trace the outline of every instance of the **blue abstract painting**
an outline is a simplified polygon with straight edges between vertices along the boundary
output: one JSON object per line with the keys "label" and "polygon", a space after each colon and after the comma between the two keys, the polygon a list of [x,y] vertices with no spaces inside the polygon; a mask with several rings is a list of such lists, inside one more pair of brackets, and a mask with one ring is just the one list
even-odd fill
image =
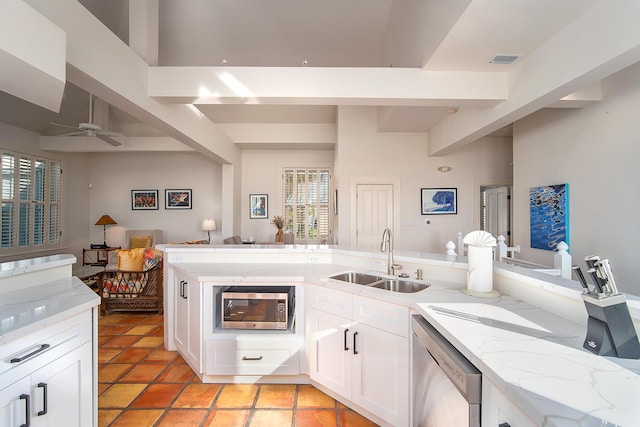
{"label": "blue abstract painting", "polygon": [[568,218],[568,188],[567,184],[562,184],[558,185],[532,187],[530,190],[530,233],[531,247],[534,248],[553,251],[559,242],[563,241],[568,244],[569,235]]}
{"label": "blue abstract painting", "polygon": [[457,214],[457,188],[421,188],[421,215],[434,214]]}

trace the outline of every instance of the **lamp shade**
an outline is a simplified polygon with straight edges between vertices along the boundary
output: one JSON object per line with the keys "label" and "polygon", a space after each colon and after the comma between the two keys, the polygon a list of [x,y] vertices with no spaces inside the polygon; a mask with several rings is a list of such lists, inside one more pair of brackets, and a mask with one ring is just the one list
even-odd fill
{"label": "lamp shade", "polygon": [[213,231],[217,230],[217,228],[216,223],[214,219],[204,219],[202,223],[202,230],[205,231]]}
{"label": "lamp shade", "polygon": [[104,216],[103,214],[95,224],[96,225],[113,225],[118,223],[109,216],[110,215],[105,214]]}

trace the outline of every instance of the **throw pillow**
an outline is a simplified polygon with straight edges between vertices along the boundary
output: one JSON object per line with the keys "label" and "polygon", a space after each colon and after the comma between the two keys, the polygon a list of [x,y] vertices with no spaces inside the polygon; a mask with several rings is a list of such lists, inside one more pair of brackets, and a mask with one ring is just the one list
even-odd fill
{"label": "throw pillow", "polygon": [[130,247],[131,249],[138,248],[150,248],[151,246],[151,236],[131,236],[130,239]]}
{"label": "throw pillow", "polygon": [[146,249],[144,253],[144,260],[143,271],[147,271],[153,268],[157,265],[161,263],[162,259],[162,252],[154,249]]}
{"label": "throw pillow", "polygon": [[136,249],[122,250],[118,250],[116,251],[118,258],[118,270],[131,271],[142,271],[144,264],[144,256],[145,248],[134,248]]}

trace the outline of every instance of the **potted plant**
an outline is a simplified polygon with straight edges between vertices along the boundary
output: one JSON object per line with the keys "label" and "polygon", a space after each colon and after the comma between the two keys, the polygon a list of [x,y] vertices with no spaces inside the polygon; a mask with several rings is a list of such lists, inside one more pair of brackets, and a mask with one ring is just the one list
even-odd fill
{"label": "potted plant", "polygon": [[276,241],[279,242],[284,242],[283,230],[284,224],[284,217],[279,215],[277,215],[272,218],[272,223],[277,229],[277,234],[276,232],[277,237]]}

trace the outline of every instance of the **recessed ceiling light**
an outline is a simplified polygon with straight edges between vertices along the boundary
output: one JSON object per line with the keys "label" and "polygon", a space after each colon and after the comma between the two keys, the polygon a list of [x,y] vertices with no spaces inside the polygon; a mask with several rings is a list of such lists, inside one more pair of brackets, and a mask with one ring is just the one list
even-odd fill
{"label": "recessed ceiling light", "polygon": [[439,166],[437,169],[438,171],[444,173],[449,172],[453,169],[449,166]]}
{"label": "recessed ceiling light", "polygon": [[449,109],[448,107],[445,111],[446,114],[453,114],[457,113],[458,109],[459,108],[451,107]]}

